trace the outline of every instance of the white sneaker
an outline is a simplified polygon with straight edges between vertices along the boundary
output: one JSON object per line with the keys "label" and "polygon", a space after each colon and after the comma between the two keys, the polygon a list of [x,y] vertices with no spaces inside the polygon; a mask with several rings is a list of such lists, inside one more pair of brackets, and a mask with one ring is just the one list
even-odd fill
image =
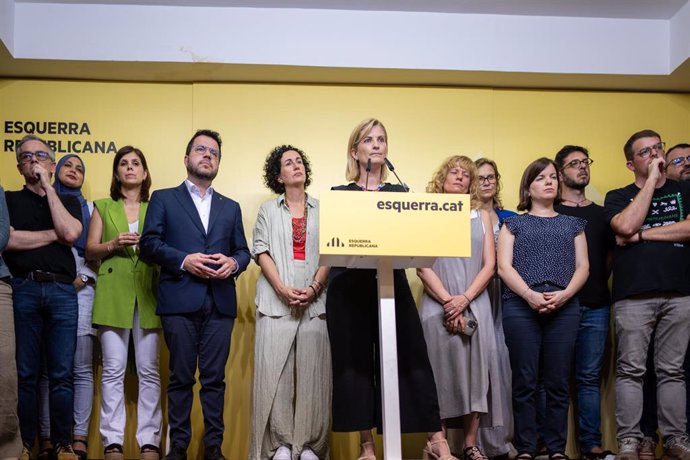
{"label": "white sneaker", "polygon": [[292,460],[291,450],[288,447],[284,446],[280,446],[273,457],[273,460]]}
{"label": "white sneaker", "polygon": [[300,454],[299,459],[302,460],[319,460],[318,456],[308,447],[305,447]]}

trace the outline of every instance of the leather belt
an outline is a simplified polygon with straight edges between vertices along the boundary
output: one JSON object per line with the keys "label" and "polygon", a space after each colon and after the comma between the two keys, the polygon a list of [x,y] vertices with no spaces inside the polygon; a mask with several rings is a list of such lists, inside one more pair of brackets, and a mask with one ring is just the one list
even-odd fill
{"label": "leather belt", "polygon": [[68,275],[55,273],[44,271],[38,270],[27,273],[26,278],[34,281],[41,282],[52,282],[65,283],[69,284],[73,283],[74,279]]}

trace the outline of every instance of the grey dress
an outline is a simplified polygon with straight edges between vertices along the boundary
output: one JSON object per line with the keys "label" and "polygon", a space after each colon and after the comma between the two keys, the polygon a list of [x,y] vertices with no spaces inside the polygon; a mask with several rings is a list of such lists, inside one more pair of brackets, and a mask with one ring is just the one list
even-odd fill
{"label": "grey dress", "polygon": [[[460,334],[449,334],[443,325],[443,306],[426,294],[423,295],[420,317],[437,388],[441,419],[447,420],[448,427],[461,427],[462,423],[456,425],[452,419],[474,412],[481,413],[481,426],[497,426],[502,424],[503,412],[499,390],[500,384],[500,376],[496,348],[496,341],[491,308],[488,292],[486,290],[470,303],[470,307],[478,323],[478,329],[471,338]],[[472,211],[471,226],[471,244],[472,256],[467,258],[438,258],[432,268],[451,295],[463,294],[482,268],[482,262],[484,230],[478,211]]]}
{"label": "grey dress", "polygon": [[[501,379],[500,396],[501,405],[503,409],[503,421],[502,426],[480,428],[478,435],[478,442],[483,452],[490,457],[502,455],[511,451],[513,431],[511,374],[510,362],[503,329],[502,306],[502,297],[503,287],[501,279],[495,274],[487,288],[490,297],[492,308],[499,366]],[[501,223],[497,222],[493,229],[495,240],[497,241]]]}

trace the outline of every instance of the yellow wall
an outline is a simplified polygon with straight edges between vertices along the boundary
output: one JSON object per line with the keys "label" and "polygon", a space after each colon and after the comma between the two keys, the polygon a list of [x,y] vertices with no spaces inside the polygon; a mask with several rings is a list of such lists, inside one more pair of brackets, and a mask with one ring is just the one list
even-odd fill
{"label": "yellow wall", "polygon": [[[592,168],[593,180],[587,193],[600,203],[607,190],[630,182],[632,176],[625,168],[621,146],[632,132],[645,128],[658,130],[669,145],[690,139],[690,95],[660,94],[443,88],[306,85],[222,84],[151,84],[0,80],[0,113],[2,140],[22,137],[4,132],[6,121],[70,121],[88,123],[92,135],[43,135],[55,140],[112,140],[119,147],[130,143],[141,148],[147,156],[155,189],[179,184],[185,175],[182,159],[186,142],[196,128],[218,129],[224,140],[224,154],[215,188],[241,202],[248,239],[260,203],[270,197],[261,180],[263,159],[273,146],[289,142],[305,150],[312,161],[314,177],[310,192],[318,197],[320,191],[344,182],[345,148],[351,128],[362,119],[373,115],[385,122],[389,135],[389,157],[402,177],[414,191],[422,191],[433,170],[448,155],[488,156],[498,162],[503,178],[505,207],[515,208],[519,178],[526,164],[538,156],[552,156],[565,142],[587,146],[595,162]],[[227,369],[226,432],[224,451],[227,457],[243,458],[247,455],[253,358],[254,316],[253,296],[258,269],[254,264],[239,279],[239,315],[234,329],[231,356]],[[83,154],[87,167],[85,195],[92,199],[107,196],[112,154]],[[18,189],[22,183],[12,151],[0,153],[0,181],[6,190]],[[355,458],[357,451],[356,436],[335,434],[332,443],[332,459]],[[404,436],[404,456],[419,458],[423,435]],[[102,455],[97,429],[97,409],[95,405],[89,456],[98,457]],[[190,449],[200,455],[200,435],[201,417],[198,400],[194,407],[195,440]],[[606,448],[614,448],[614,421],[609,415],[604,422]],[[612,378],[609,371],[604,398],[607,413],[613,414]],[[127,408],[132,414],[136,405],[134,378],[129,378]],[[164,386],[167,378],[167,352],[163,351],[161,363]],[[134,440],[135,417],[129,415],[128,439]],[[136,457],[134,441],[128,443],[126,457]],[[414,290],[419,295],[420,283],[410,275]]]}

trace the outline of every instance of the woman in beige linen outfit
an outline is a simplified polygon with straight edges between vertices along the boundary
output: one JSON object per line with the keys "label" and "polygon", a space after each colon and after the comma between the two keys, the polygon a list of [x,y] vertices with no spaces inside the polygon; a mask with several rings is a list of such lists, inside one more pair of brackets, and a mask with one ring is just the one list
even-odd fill
{"label": "woman in beige linen outfit", "polygon": [[331,373],[330,350],[325,318],[325,285],[329,269],[318,266],[318,227],[319,213],[318,200],[306,194],[305,189],[310,183],[309,159],[298,149],[288,145],[275,148],[266,159],[264,179],[268,188],[281,195],[262,204],[254,227],[252,255],[262,270],[256,287],[256,331],[252,431],[249,459],[312,460],[327,458],[331,394]]}

